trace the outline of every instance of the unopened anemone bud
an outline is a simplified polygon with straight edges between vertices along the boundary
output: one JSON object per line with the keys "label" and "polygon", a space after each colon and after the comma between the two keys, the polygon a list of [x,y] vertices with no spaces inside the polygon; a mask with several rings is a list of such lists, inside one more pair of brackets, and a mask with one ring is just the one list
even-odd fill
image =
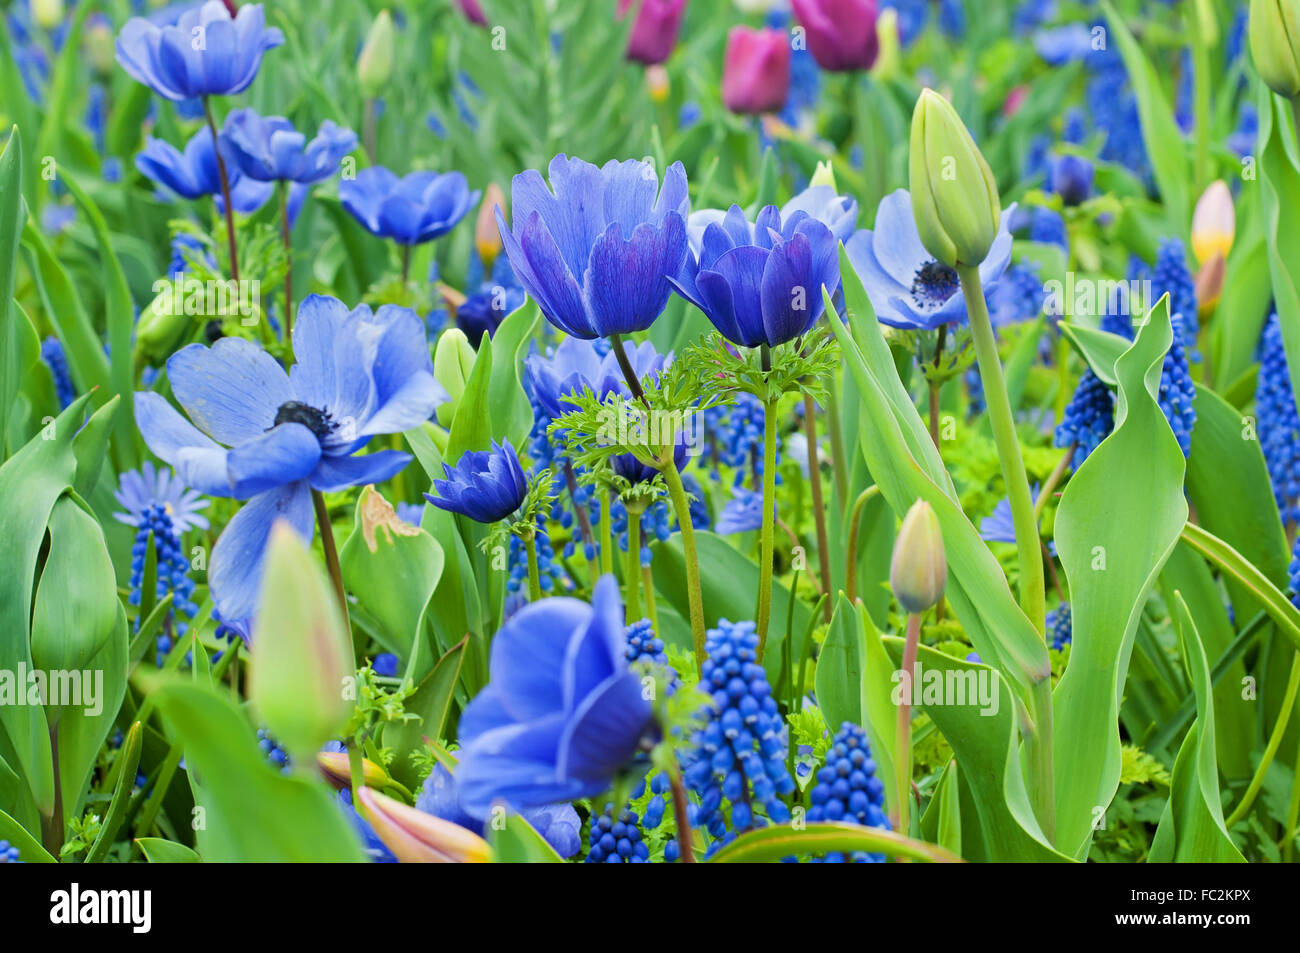
{"label": "unopened anemone bud", "polygon": [[[317,764],[322,774],[329,783],[340,790],[351,786],[351,770],[349,756],[346,751],[320,751],[317,755]],[[362,758],[362,780],[365,785],[376,788],[386,787],[392,780],[381,766],[367,758]]]}
{"label": "unopened anemone bud", "polygon": [[909,613],[921,613],[936,605],[942,597],[946,582],[947,568],[941,529],[936,514],[928,502],[917,499],[905,516],[895,541],[890,570],[891,587],[900,605]]}
{"label": "unopened anemone bud", "polygon": [[818,162],[809,183],[809,188],[821,186],[827,186],[833,191],[838,192],[832,163],[828,160]]}
{"label": "unopened anemone bud", "polygon": [[1248,33],[1251,54],[1260,77],[1275,92],[1287,98],[1294,98],[1300,94],[1300,0],[1250,0]]}
{"label": "unopened anemone bud", "polygon": [[491,849],[483,838],[464,827],[409,806],[363,785],[358,791],[361,813],[384,843],[402,863],[482,863],[491,860]]}
{"label": "unopened anemone bud", "polygon": [[502,248],[500,233],[496,220],[496,211],[499,207],[504,212],[506,203],[502,189],[495,183],[489,183],[485,189],[475,222],[475,244],[485,273],[491,273],[492,265]]}
{"label": "unopened anemone bud", "polygon": [[988,165],[956,111],[942,96],[930,89],[924,89],[918,99],[912,118],[910,145],[910,188],[915,219],[922,244],[937,260],[952,267],[963,265],[976,266],[986,258],[998,231],[1001,209],[996,183]]}
{"label": "unopened anemone bud", "polygon": [[1235,212],[1231,193],[1224,180],[1217,180],[1209,185],[1196,204],[1192,222],[1192,248],[1198,263],[1205,265],[1218,255],[1225,259],[1231,249],[1235,235]]}
{"label": "unopened anemone bud", "polygon": [[438,419],[445,427],[450,424],[473,369],[477,353],[464,333],[458,328],[450,328],[440,336],[434,355],[434,377],[448,393],[450,399],[438,407]]}
{"label": "unopened anemone bud", "polygon": [[363,94],[366,98],[373,98],[379,95],[391,76],[394,53],[395,30],[392,18],[387,10],[382,10],[375,18],[367,34],[357,62],[358,76]]}
{"label": "unopened anemone bud", "polygon": [[355,674],[351,641],[334,593],[307,546],[287,520],[281,518],[272,525],[255,627],[256,636],[250,662],[250,697],[266,726],[297,763],[308,764],[326,741],[336,737],[354,707],[346,697],[345,680]]}

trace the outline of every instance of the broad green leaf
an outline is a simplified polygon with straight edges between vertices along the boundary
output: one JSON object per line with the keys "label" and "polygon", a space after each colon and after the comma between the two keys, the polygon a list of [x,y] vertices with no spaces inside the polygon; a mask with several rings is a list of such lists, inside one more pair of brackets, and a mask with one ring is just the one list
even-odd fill
{"label": "broad green leaf", "polygon": [[226,694],[180,681],[155,684],[156,704],[184,746],[187,769],[196,792],[196,803],[205,809],[205,824],[198,830],[199,854],[213,862],[358,862],[364,859],[357,838],[327,785],[318,779],[282,775],[269,764],[258,748],[254,732]]}
{"label": "broad green leaf", "polygon": [[32,835],[6,812],[0,809],[0,839],[7,840],[11,846],[18,848],[21,863],[56,863],[56,861]]}
{"label": "broad green leaf", "polygon": [[1164,357],[1173,337],[1166,296],[1149,314],[1136,339],[1114,366],[1119,383],[1115,429],[1074,472],[1062,496],[1055,522],[1056,546],[1069,583],[1073,632],[1070,663],[1055,690],[1055,761],[1058,844],[1062,852],[1083,860],[1090,843],[1097,811],[1106,809],[1119,786],[1121,752],[1117,718],[1134,637],[1145,601],[1188,516],[1182,486],[1186,461],[1157,401]]}
{"label": "broad green leaf", "polygon": [[519,814],[509,813],[502,825],[493,824],[489,833],[489,842],[493,852],[493,861],[497,863],[562,863],[563,859],[558,854],[530,823]]}
{"label": "broad green leaf", "polygon": [[1222,813],[1215,746],[1214,707],[1208,664],[1190,611],[1180,595],[1176,594],[1174,600],[1174,616],[1187,669],[1194,685],[1197,702],[1197,719],[1185,737],[1174,766],[1169,798],[1154,837],[1148,857],[1148,862],[1246,862],[1226,831]]}
{"label": "broad green leaf", "polygon": [[710,863],[757,863],[776,862],[787,856],[836,852],[854,852],[883,853],[892,857],[935,863],[960,862],[961,858],[939,846],[909,838],[891,831],[851,824],[818,822],[808,824],[798,831],[786,825],[763,828],[744,833],[722,848],[710,859]]}
{"label": "broad green leaf", "polygon": [[1286,141],[1295,135],[1288,104],[1259,81],[1259,165],[1264,225],[1273,295],[1291,378],[1293,394],[1300,395],[1300,232],[1295,228],[1294,215],[1300,204],[1300,172],[1288,151]]}
{"label": "broad green leaf", "polygon": [[454,466],[464,452],[488,449],[495,429],[493,417],[496,410],[489,403],[493,363],[493,352],[488,335],[485,331],[478,349],[473,370],[457,407],[452,423],[445,456]]}
{"label": "broad green leaf", "polygon": [[884,786],[887,813],[896,817],[900,808],[897,804],[895,775],[897,760],[897,709],[892,699],[896,668],[890,658],[880,634],[865,607],[859,604],[856,608],[864,636],[863,676],[860,688],[860,710],[863,716],[861,723],[868,736],[877,769],[877,776]]}
{"label": "broad green leaf", "polygon": [[840,592],[830,627],[818,656],[815,680],[817,700],[832,733],[836,732],[843,723],[862,724],[861,697],[863,687],[865,654],[864,637],[858,613],[844,595]]}
{"label": "broad green leaf", "polygon": [[522,386],[520,376],[528,344],[541,319],[540,309],[530,301],[505,318],[491,338],[492,368],[488,391],[487,405],[491,410],[492,434],[497,440],[508,439],[517,450],[523,448],[533,422],[532,408]]}
{"label": "broad green leaf", "polygon": [[442,737],[462,667],[464,652],[470,637],[466,636],[442,656],[407,699],[405,705],[406,713],[419,716],[418,719],[391,722],[384,728],[383,743],[394,751],[395,756],[390,766],[391,773],[404,784],[412,787],[420,781],[410,759],[411,753],[424,749],[424,737],[436,741]]}
{"label": "broad green leaf", "polygon": [[192,849],[181,844],[161,838],[151,837],[141,837],[134,840],[149,863],[199,863],[201,859]]}
{"label": "broad green leaf", "polygon": [[13,300],[19,237],[26,214],[22,193],[22,144],[18,128],[14,127],[10,139],[0,157],[0,460],[4,460],[10,420],[24,367],[20,359],[20,314]]}

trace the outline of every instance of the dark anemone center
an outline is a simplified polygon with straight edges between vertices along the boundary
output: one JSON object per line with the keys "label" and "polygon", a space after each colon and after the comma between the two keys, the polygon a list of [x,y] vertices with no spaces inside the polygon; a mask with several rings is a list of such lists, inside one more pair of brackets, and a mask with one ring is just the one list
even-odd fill
{"label": "dark anemone center", "polygon": [[910,291],[915,302],[921,310],[931,311],[940,307],[958,291],[960,286],[957,272],[952,267],[934,260],[930,260],[921,266],[916,273]]}
{"label": "dark anemone center", "polygon": [[277,426],[286,423],[297,423],[309,428],[318,439],[324,439],[334,428],[334,423],[328,412],[298,401],[287,401],[278,408],[273,426]]}

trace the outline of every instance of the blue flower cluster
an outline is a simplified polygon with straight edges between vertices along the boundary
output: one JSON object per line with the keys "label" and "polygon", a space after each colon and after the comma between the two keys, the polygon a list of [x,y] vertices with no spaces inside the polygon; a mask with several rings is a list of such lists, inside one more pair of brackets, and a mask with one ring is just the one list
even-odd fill
{"label": "blue flower cluster", "polygon": [[603,814],[592,818],[589,835],[589,850],[585,859],[587,863],[644,863],[649,861],[649,849],[643,838],[637,814],[629,809],[625,810],[615,820],[612,804],[606,804]]}
{"label": "blue flower cluster", "polygon": [[0,839],[0,863],[23,863],[20,859],[20,851],[16,846],[12,846],[8,840]]}
{"label": "blue flower cluster", "polygon": [[[141,515],[132,549],[130,584],[130,604],[138,606],[142,603],[145,566],[147,560],[149,536],[152,532],[156,557],[156,579],[155,598],[162,599],[169,593],[173,594],[173,609],[177,616],[191,619],[198,613],[198,605],[191,599],[196,583],[188,576],[189,566],[182,548],[180,537],[166,508],[160,504],[153,504]],[[156,639],[156,663],[160,668],[172,647],[172,638],[165,628]],[[177,638],[186,632],[186,623],[178,621],[174,629]]]}
{"label": "blue flower cluster", "polygon": [[1058,607],[1047,613],[1046,620],[1046,627],[1051,639],[1051,644],[1054,649],[1060,650],[1072,641],[1072,617],[1070,605],[1066,602],[1062,602]]}
{"label": "blue flower cluster", "polygon": [[1196,419],[1194,403],[1197,388],[1191,378],[1184,344],[1185,336],[1182,315],[1173,315],[1173,339],[1163,364],[1159,395],[1159,404],[1171,426],[1185,457],[1190,454],[1192,434]]}
{"label": "blue flower cluster", "polygon": [[[705,723],[694,734],[683,764],[684,783],[700,797],[693,821],[713,837],[710,854],[745,831],[771,823],[786,823],[791,815],[781,797],[792,793],[795,786],[786,766],[787,742],[784,726],[763,667],[757,661],[758,637],[754,623],[720,620],[717,628],[708,631],[706,642],[707,659],[702,666],[701,689],[710,693],[711,703],[705,710]],[[724,800],[730,804],[729,818],[723,807]]]}
{"label": "blue flower cluster", "polygon": [[270,734],[264,729],[259,728],[257,732],[257,746],[267,760],[283,774],[289,774],[291,770],[288,754]]}
{"label": "blue flower cluster", "polygon": [[[817,781],[810,793],[811,806],[807,813],[807,820],[852,823],[887,830],[891,828],[883,810],[883,783],[875,775],[875,765],[864,728],[846,721],[836,734],[823,766],[817,773]],[[850,856],[840,852],[832,852],[821,858],[813,858],[813,862],[844,863],[883,863],[886,855],[854,851]]]}
{"label": "blue flower cluster", "polygon": [[60,410],[65,409],[77,395],[72,381],[69,367],[62,343],[55,337],[48,337],[41,343],[41,357],[49,369],[54,382],[56,396]]}
{"label": "blue flower cluster", "polygon": [[1297,413],[1278,317],[1274,314],[1267,321],[1258,346],[1259,368],[1256,393],[1257,433],[1269,473],[1275,498],[1283,523],[1292,526],[1300,522],[1300,417]]}
{"label": "blue flower cluster", "polygon": [[1082,463],[1110,433],[1114,424],[1114,398],[1108,386],[1089,369],[1084,370],[1073,396],[1055,433],[1055,445],[1061,448],[1075,447],[1072,465],[1077,469]]}
{"label": "blue flower cluster", "polygon": [[1182,342],[1189,351],[1193,363],[1201,360],[1197,348],[1197,337],[1199,333],[1198,312],[1198,301],[1195,288],[1195,279],[1187,265],[1184,244],[1179,238],[1165,238],[1160,241],[1155,264],[1150,269],[1138,258],[1132,263],[1130,279],[1151,281],[1151,305],[1165,294],[1170,295],[1170,314],[1182,317]]}

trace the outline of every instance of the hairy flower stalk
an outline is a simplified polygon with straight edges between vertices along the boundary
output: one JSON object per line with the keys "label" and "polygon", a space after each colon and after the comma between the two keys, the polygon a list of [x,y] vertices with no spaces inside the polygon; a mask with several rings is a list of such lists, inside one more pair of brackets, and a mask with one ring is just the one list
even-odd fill
{"label": "hairy flower stalk", "polygon": [[[808,447],[808,465],[818,546],[819,567],[823,593],[831,593],[831,578],[829,544],[820,463],[817,445],[816,420],[815,415],[816,405],[811,395],[805,394],[803,404]],[[827,600],[824,612],[825,622],[830,623],[832,613],[830,601]]]}
{"label": "hairy flower stalk", "polygon": [[219,148],[214,145],[219,142],[218,132],[209,97],[204,95],[202,101],[207,124],[213,138],[214,150],[221,189],[226,223],[231,279],[237,282],[239,278],[237,249],[229,177],[225,161]]}
{"label": "hairy flower stalk", "polygon": [[529,595],[530,601],[537,602],[542,598],[536,541],[536,529],[530,526],[521,534],[527,554]]}
{"label": "hairy flower stalk", "polygon": [[[764,460],[762,497],[763,509],[760,533],[760,575],[756,624],[759,640],[757,650],[758,662],[762,661],[765,649],[770,618],[773,577],[775,497],[777,398],[770,395],[764,405]],[[761,349],[763,369],[770,372],[770,349],[763,344]]]}
{"label": "hairy flower stalk", "polygon": [[289,192],[290,186],[288,181],[281,181],[279,185],[281,212],[281,229],[282,241],[285,258],[284,315],[286,341],[292,341],[292,252]]}
{"label": "hairy flower stalk", "polygon": [[[627,620],[629,624],[642,618],[640,600],[640,550],[641,538],[640,521],[645,505],[644,501],[623,500],[627,516],[627,530],[628,538],[624,569],[626,593]],[[653,601],[653,593],[647,593],[648,600]]]}

